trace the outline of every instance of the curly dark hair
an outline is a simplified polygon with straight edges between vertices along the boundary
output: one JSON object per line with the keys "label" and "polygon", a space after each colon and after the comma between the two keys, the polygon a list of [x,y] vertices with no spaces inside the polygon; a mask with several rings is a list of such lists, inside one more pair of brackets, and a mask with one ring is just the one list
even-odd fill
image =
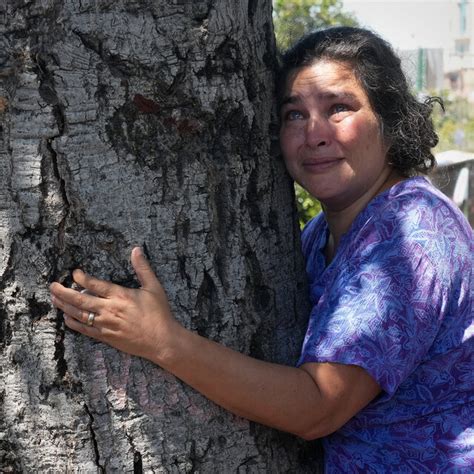
{"label": "curly dark hair", "polygon": [[439,142],[430,117],[435,102],[443,106],[441,99],[437,97],[429,97],[423,101],[419,101],[410,90],[407,80],[401,68],[401,61],[388,42],[369,30],[353,27],[332,27],[306,35],[281,56],[281,63],[278,79],[278,96],[280,105],[285,91],[288,75],[296,69],[314,64],[317,60],[332,60],[349,64],[366,93],[373,109],[380,121],[384,137],[389,146],[388,159],[391,166],[407,177],[422,173],[427,173],[436,164],[431,149]]}

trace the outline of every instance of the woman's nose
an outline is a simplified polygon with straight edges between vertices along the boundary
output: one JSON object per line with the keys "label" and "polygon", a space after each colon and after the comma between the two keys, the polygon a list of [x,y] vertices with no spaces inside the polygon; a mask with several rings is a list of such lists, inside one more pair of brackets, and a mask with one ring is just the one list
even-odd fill
{"label": "woman's nose", "polygon": [[328,123],[323,118],[319,117],[312,117],[307,121],[306,134],[306,144],[311,147],[317,147],[326,146],[330,144],[331,139],[330,137],[331,133],[331,129]]}

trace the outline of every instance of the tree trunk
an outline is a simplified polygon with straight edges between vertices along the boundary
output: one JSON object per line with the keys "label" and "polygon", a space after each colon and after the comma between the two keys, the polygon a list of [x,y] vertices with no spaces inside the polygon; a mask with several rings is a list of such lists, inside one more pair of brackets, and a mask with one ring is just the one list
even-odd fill
{"label": "tree trunk", "polygon": [[130,0],[9,0],[0,7],[3,34],[0,38],[0,468],[1,472],[97,472],[315,472],[316,446],[232,416],[154,365],[66,330],[61,317],[50,305],[48,285],[54,279],[71,285],[71,270],[77,267],[127,286],[137,285],[128,260],[132,246],[142,244],[167,292],[176,317],[189,329],[255,357],[293,365],[296,359],[307,315],[304,269],[299,252],[299,237],[292,204],[292,188],[280,160],[270,152],[276,135],[272,102],[274,50],[270,0]]}

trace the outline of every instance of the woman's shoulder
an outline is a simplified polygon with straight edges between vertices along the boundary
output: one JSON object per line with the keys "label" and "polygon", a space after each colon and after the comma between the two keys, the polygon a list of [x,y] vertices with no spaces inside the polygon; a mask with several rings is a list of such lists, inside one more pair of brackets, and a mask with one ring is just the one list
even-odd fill
{"label": "woman's shoulder", "polygon": [[432,185],[427,178],[417,177],[407,179],[397,184],[373,200],[365,210],[350,239],[349,252],[353,254],[359,253],[363,259],[376,254],[383,259],[400,256],[410,256],[414,259],[426,258],[434,268],[453,266],[464,269],[473,259],[473,232],[464,215],[451,200]]}
{"label": "woman's shoulder", "polygon": [[408,236],[413,234],[417,235],[421,232],[430,233],[435,239],[438,234],[455,233],[460,237],[472,242],[472,230],[465,217],[457,206],[445,195],[441,191],[434,187],[426,177],[413,177],[400,182],[376,198],[367,208],[367,217],[380,227],[388,226],[394,235]]}

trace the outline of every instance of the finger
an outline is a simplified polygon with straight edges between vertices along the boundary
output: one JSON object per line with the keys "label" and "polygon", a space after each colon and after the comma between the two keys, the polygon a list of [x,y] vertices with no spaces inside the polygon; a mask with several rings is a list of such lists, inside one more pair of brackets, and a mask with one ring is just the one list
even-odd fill
{"label": "finger", "polygon": [[139,246],[132,249],[131,260],[132,266],[141,285],[145,289],[151,289],[156,287],[158,283],[156,276],[148,261],[144,255],[142,250]]}
{"label": "finger", "polygon": [[50,285],[51,295],[64,303],[69,305],[77,309],[89,312],[91,311],[97,313],[101,311],[106,305],[106,300],[86,293],[80,292],[70,288],[67,288],[56,282]]}
{"label": "finger", "polygon": [[103,332],[100,327],[92,326],[88,326],[81,323],[74,318],[67,316],[69,315],[64,315],[64,321],[66,326],[75,331],[85,335],[99,340],[103,338]]}
{"label": "finger", "polygon": [[120,286],[107,281],[96,278],[91,276],[87,274],[81,270],[78,269],[73,271],[73,278],[75,282],[84,288],[96,295],[104,298],[108,298],[115,294],[117,294],[121,288]]}
{"label": "finger", "polygon": [[[85,311],[68,304],[54,296],[53,295],[52,300],[53,305],[58,309],[62,311],[68,316],[73,318],[77,320],[81,323],[87,325],[88,323],[90,313],[98,316],[94,313],[89,311]],[[96,316],[94,319],[94,325],[97,320]]]}

